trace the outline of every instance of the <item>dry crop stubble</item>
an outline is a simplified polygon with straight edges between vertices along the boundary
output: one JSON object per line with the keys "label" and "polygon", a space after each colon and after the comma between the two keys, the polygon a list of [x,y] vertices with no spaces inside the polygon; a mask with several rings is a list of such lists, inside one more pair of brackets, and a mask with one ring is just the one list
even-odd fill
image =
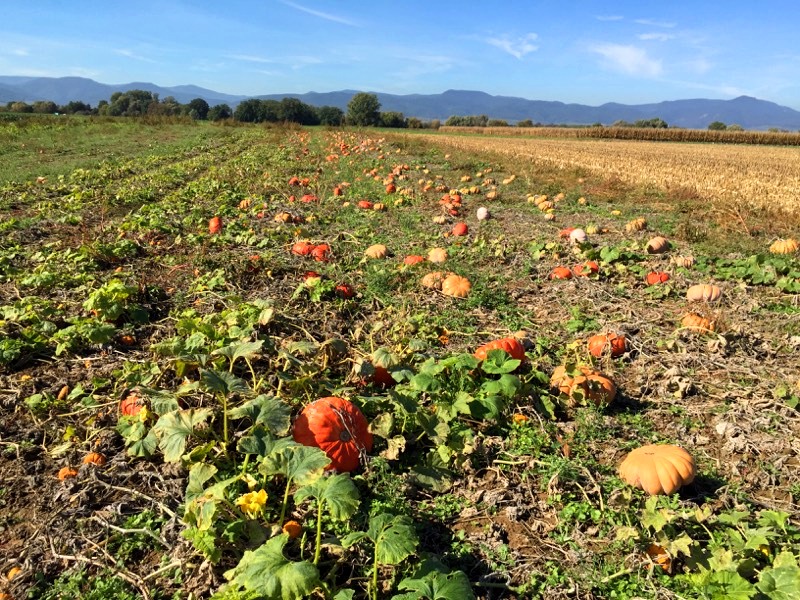
{"label": "dry crop stubble", "polygon": [[488,150],[520,159],[544,163],[560,169],[585,169],[634,185],[653,185],[668,190],[685,190],[687,186],[695,189],[700,197],[711,201],[723,208],[776,211],[792,217],[800,217],[800,149],[791,147],[732,145],[714,145],[695,143],[674,143],[615,140],[524,139],[431,135],[427,139],[436,144],[471,152]]}

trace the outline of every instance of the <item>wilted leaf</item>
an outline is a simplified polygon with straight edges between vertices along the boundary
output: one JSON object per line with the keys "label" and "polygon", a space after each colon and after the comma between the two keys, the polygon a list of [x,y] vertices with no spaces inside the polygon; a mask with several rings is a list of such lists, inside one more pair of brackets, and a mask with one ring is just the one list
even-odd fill
{"label": "wilted leaf", "polygon": [[188,436],[192,434],[197,426],[205,422],[212,413],[211,409],[190,409],[171,412],[161,416],[152,429],[159,438],[159,448],[163,451],[165,462],[177,462],[184,453]]}

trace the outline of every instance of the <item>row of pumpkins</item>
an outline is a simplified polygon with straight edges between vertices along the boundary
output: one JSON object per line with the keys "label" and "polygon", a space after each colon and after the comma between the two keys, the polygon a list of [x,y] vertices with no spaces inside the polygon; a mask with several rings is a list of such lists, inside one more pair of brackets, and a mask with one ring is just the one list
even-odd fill
{"label": "row of pumpkins", "polygon": [[[321,448],[331,460],[328,469],[343,472],[355,471],[373,448],[373,439],[366,418],[357,406],[345,399],[338,397],[325,397],[308,404],[295,421],[293,431],[294,440],[302,444]],[[671,494],[694,480],[696,473],[695,461],[687,451],[677,446],[659,444],[642,446],[630,452],[619,466],[619,476],[623,481],[652,495]],[[587,398],[599,404],[610,402],[616,394],[616,388],[610,378],[589,367],[581,367],[578,374],[569,373],[567,367],[556,367],[551,380],[551,387],[554,393],[574,397],[577,390]],[[489,342],[476,350],[474,356],[483,361],[491,350],[501,349],[517,360],[526,360],[524,349],[518,338],[510,337]],[[613,353],[625,348],[624,336],[595,336],[589,343],[590,351],[594,354],[603,349],[609,349]]]}

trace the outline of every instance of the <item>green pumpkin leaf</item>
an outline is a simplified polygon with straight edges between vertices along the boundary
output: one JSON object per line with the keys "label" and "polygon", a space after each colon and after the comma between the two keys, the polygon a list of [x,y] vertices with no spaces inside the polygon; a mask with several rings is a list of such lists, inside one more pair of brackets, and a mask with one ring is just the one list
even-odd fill
{"label": "green pumpkin leaf", "polygon": [[212,356],[216,355],[220,355],[229,359],[231,365],[239,358],[244,358],[249,359],[256,358],[261,352],[263,344],[263,340],[259,340],[252,342],[235,342],[224,347],[216,349],[212,352]]}
{"label": "green pumpkin leaf", "polygon": [[246,551],[238,565],[233,569],[225,573],[225,577],[230,581],[230,586],[236,590],[243,590],[261,595],[268,600],[295,600],[308,596],[319,584],[319,572],[313,564],[307,561],[293,562],[284,556],[283,549],[289,539],[288,535],[284,534],[271,539],[254,551]]}
{"label": "green pumpkin leaf", "polygon": [[418,543],[418,539],[411,518],[405,515],[393,515],[382,513],[371,518],[367,534],[376,546],[376,557],[379,564],[390,565],[397,565],[414,552]]}
{"label": "green pumpkin leaf", "polygon": [[227,396],[233,393],[248,393],[250,389],[245,381],[226,371],[219,371],[211,369],[200,369],[200,380],[202,385],[206,390]]}
{"label": "green pumpkin leaf", "polygon": [[274,436],[283,436],[288,433],[291,423],[291,408],[284,402],[272,396],[260,395],[228,411],[229,419],[250,418],[255,425],[264,425]]}
{"label": "green pumpkin leaf", "polygon": [[329,513],[334,519],[342,521],[351,517],[356,511],[360,502],[357,488],[347,473],[343,473],[326,477],[322,477],[311,483],[298,489],[294,495],[296,502],[300,503],[310,498],[314,498],[325,505]]}
{"label": "green pumpkin leaf", "polygon": [[161,416],[152,429],[159,438],[158,446],[164,454],[164,461],[169,462],[177,462],[185,452],[187,438],[194,433],[195,429],[206,421],[213,412],[209,409],[190,409],[171,412]]}
{"label": "green pumpkin leaf", "polygon": [[475,596],[468,578],[462,571],[454,571],[449,573],[438,570],[433,570],[422,576],[416,573],[414,578],[403,579],[398,585],[398,590],[411,590],[407,593],[393,596],[392,600],[474,600]]}
{"label": "green pumpkin leaf", "polygon": [[318,448],[305,446],[297,444],[292,444],[270,453],[266,456],[259,470],[266,475],[282,475],[302,486],[312,483],[322,475],[326,466],[331,462],[327,455]]}
{"label": "green pumpkin leaf", "polygon": [[501,349],[495,349],[489,351],[485,360],[480,364],[483,371],[489,374],[504,374],[511,373],[519,367],[522,361],[518,359],[512,359],[508,353]]}

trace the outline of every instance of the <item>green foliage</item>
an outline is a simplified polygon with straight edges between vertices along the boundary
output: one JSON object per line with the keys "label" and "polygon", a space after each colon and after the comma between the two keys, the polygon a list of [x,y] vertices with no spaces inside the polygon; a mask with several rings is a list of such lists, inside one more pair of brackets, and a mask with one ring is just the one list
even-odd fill
{"label": "green foliage", "polygon": [[348,103],[346,120],[348,124],[358,126],[375,126],[380,124],[380,103],[376,94],[361,92],[354,95]]}

